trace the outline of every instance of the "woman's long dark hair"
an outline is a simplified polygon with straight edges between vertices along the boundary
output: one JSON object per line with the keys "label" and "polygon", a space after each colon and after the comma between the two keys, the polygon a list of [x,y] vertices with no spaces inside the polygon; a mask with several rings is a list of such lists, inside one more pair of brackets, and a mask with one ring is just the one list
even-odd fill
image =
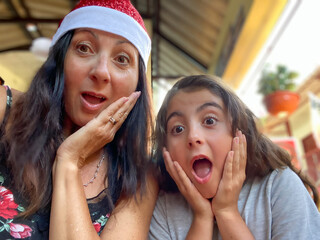
{"label": "woman's long dark hair", "polygon": [[255,116],[239,98],[235,93],[224,84],[220,78],[214,76],[202,75],[195,75],[182,78],[177,82],[167,94],[157,116],[154,140],[154,146],[155,146],[153,159],[158,163],[161,171],[160,178],[160,187],[168,191],[178,191],[174,182],[166,171],[162,155],[162,149],[166,144],[166,118],[168,106],[171,100],[176,94],[179,91],[193,92],[197,90],[206,89],[215,95],[221,98],[228,112],[231,121],[232,131],[234,137],[238,128],[246,136],[247,144],[247,158],[246,173],[247,179],[257,177],[262,177],[274,170],[283,168],[287,166],[291,168],[300,178],[306,186],[310,188],[313,194],[314,200],[318,207],[319,199],[317,190],[308,178],[292,165],[291,158],[287,151],[275,144],[268,138],[258,131],[256,124],[258,119]]}
{"label": "woman's long dark hair", "polygon": [[[10,114],[10,118],[1,142],[4,147],[5,163],[10,171],[15,189],[27,200],[28,206],[23,216],[29,216],[38,210],[47,207],[51,201],[52,193],[52,167],[58,147],[62,142],[62,135],[64,112],[64,102],[63,98],[64,86],[64,60],[74,32],[69,30],[51,49],[48,58],[36,75],[31,84],[29,90],[18,99]],[[144,187],[146,180],[146,170],[150,157],[148,143],[152,128],[151,104],[143,62],[140,56],[139,61],[139,76],[137,90],[141,90],[141,95],[125,122],[116,134],[114,140],[106,146],[109,156],[108,171],[109,190],[110,198],[114,203],[120,195],[131,196],[135,193],[138,187]]]}

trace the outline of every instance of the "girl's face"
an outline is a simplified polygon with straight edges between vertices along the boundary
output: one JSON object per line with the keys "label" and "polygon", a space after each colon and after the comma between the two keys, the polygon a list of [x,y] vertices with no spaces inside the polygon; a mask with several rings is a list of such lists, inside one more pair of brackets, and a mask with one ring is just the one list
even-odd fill
{"label": "girl's face", "polygon": [[211,198],[215,196],[220,180],[221,180],[225,161],[228,153],[231,149],[233,137],[231,133],[231,126],[223,103],[221,99],[206,89],[202,89],[194,92],[185,92],[180,90],[172,99],[169,104],[166,118],[167,120],[167,136],[166,140],[167,144],[167,150],[169,151],[173,161],[177,161],[181,166],[189,178],[201,194],[206,198]]}
{"label": "girl's face", "polygon": [[64,96],[65,102],[65,109],[68,121],[78,126],[83,126],[111,104],[118,99],[124,96],[128,96],[137,88],[139,70],[138,66],[139,60],[139,54],[137,50],[129,41],[122,37],[117,35],[102,31],[93,29],[77,29],[72,39],[66,55],[64,64],[65,84]]}

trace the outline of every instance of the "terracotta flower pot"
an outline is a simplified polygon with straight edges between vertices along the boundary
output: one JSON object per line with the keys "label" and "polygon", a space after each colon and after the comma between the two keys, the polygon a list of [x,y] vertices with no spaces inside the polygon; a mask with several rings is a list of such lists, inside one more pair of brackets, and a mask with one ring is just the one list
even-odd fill
{"label": "terracotta flower pot", "polygon": [[277,115],[280,113],[292,114],[297,108],[299,104],[300,97],[297,93],[289,91],[277,91],[275,92],[265,96],[264,101],[264,102],[269,113],[273,115]]}

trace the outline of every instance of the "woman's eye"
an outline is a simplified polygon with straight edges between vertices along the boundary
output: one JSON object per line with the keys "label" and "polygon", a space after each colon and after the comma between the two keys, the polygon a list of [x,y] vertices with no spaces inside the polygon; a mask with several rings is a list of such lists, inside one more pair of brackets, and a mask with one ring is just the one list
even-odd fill
{"label": "woman's eye", "polygon": [[116,61],[122,64],[126,64],[129,63],[129,58],[123,55],[119,55],[121,56],[118,56],[116,60],[118,60]]}
{"label": "woman's eye", "polygon": [[77,50],[82,53],[86,53],[90,52],[90,47],[85,44],[81,44],[77,45]]}
{"label": "woman's eye", "polygon": [[174,134],[178,134],[181,133],[184,129],[184,127],[182,126],[176,126],[172,129],[172,133]]}
{"label": "woman's eye", "polygon": [[207,118],[206,118],[204,122],[206,125],[215,125],[217,121],[215,118],[211,117]]}

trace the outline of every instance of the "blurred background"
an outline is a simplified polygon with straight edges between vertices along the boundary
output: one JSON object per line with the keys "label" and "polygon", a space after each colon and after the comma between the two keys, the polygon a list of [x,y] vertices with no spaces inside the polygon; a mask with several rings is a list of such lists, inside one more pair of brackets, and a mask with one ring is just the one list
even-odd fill
{"label": "blurred background", "polygon": [[[156,113],[167,91],[181,76],[193,74],[212,74],[220,76],[239,96],[257,116],[261,122],[261,131],[281,146],[288,150],[293,157],[294,164],[311,177],[320,189],[320,41],[320,32],[318,28],[320,20],[320,1],[316,0],[152,0],[132,0],[133,5],[138,9],[145,21],[149,34],[152,39],[152,54],[148,68],[148,76],[153,92],[154,108]],[[0,75],[6,84],[21,91],[26,91],[34,75],[46,58],[51,39],[62,17],[72,9],[77,1],[73,0],[0,0]],[[272,96],[276,95],[275,105],[272,105]]]}

